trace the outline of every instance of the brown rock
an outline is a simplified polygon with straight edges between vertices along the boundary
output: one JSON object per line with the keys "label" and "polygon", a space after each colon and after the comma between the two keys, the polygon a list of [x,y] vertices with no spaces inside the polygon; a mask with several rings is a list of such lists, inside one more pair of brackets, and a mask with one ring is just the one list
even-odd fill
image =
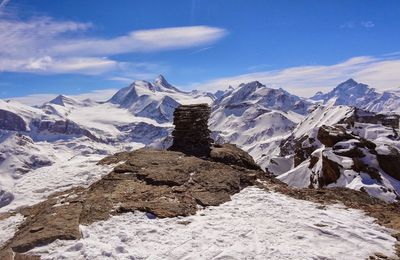
{"label": "brown rock", "polygon": [[216,146],[213,147],[210,154],[210,158],[215,161],[220,162],[231,165],[236,165],[250,169],[260,170],[261,168],[256,164],[254,160],[250,155],[239,148],[235,145],[231,144],[225,144]]}
{"label": "brown rock", "polygon": [[340,165],[335,162],[332,161],[323,155],[322,158],[322,174],[319,178],[319,186],[322,187],[326,186],[337,181],[337,180],[340,176]]}

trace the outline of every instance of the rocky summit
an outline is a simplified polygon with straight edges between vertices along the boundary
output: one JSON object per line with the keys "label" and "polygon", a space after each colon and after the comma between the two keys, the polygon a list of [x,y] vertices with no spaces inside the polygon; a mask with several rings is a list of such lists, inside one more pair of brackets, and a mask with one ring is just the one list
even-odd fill
{"label": "rocky summit", "polygon": [[193,105],[182,105],[177,108],[174,113],[174,122],[175,128],[172,133],[173,137],[173,143],[169,150],[176,151],[180,151],[186,154],[200,156],[207,156],[210,154],[212,141],[208,127],[208,122],[211,112],[211,108],[206,104],[197,104]]}
{"label": "rocky summit", "polygon": [[[230,200],[230,196],[250,185],[254,185],[257,178],[261,177],[264,173],[259,170],[255,171],[249,156],[242,157],[245,153],[234,146],[230,146],[226,148],[220,147],[214,152],[219,162],[187,155],[181,152],[140,149],[133,152],[122,152],[105,158],[98,163],[104,165],[124,162],[115,167],[113,171],[94,184],[87,188],[77,187],[51,196],[45,201],[17,211],[26,217],[13,238],[9,240],[0,251],[0,259],[12,259],[12,254],[25,252],[37,246],[51,243],[57,239],[66,240],[82,238],[79,229],[79,224],[87,224],[107,219],[114,215],[126,212],[142,211],[159,218],[194,215],[201,206],[215,206]],[[240,167],[238,163],[250,167]],[[228,164],[220,163],[225,160]]]}

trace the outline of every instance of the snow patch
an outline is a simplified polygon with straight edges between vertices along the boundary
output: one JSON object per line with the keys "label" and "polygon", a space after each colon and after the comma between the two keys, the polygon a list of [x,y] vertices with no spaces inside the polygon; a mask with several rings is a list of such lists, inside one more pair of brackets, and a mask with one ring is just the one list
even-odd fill
{"label": "snow patch", "polygon": [[394,257],[394,245],[396,241],[390,234],[388,230],[375,223],[373,218],[367,216],[359,210],[346,209],[339,205],[328,206],[323,209],[318,204],[292,198],[282,194],[262,190],[254,187],[250,187],[233,196],[231,201],[216,207],[209,207],[190,217],[155,219],[149,218],[143,213],[129,213],[112,217],[108,220],[81,227],[83,238],[77,241],[57,241],[47,246],[35,248],[31,253],[40,253],[42,259],[56,259],[60,258],[75,259],[206,259],[347,259],[364,259],[378,252]]}

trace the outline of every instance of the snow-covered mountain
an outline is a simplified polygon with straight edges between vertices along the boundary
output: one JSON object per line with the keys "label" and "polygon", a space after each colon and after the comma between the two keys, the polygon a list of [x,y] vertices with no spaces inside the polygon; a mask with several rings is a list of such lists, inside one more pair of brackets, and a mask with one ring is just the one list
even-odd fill
{"label": "snow-covered mountain", "polygon": [[118,91],[109,101],[110,103],[119,105],[119,107],[127,109],[133,114],[137,116],[150,118],[160,123],[171,122],[172,120],[173,112],[177,106],[181,104],[194,103],[212,103],[214,97],[208,94],[197,91],[189,92],[185,92],[181,91],[167,82],[164,77],[160,74],[153,83],[145,81],[136,81],[129,86]]}
{"label": "snow-covered mountain", "polygon": [[[152,83],[144,81],[136,81],[130,86],[119,91],[107,102],[98,102],[88,99],[80,101],[68,96],[61,95],[39,107],[31,107],[12,100],[8,101],[0,100],[0,199],[1,211],[8,210],[29,203],[28,197],[36,201],[45,197],[50,193],[84,183],[88,184],[96,179],[92,170],[82,171],[83,168],[96,169],[96,161],[108,154],[149,146],[165,148],[170,144],[169,136],[172,129],[172,113],[179,104],[204,103],[210,103],[215,99],[212,95],[198,91],[186,92],[181,91],[167,82],[164,77],[160,76]],[[45,184],[45,179],[39,181],[40,176],[52,181],[52,184]],[[50,172],[56,174],[58,178],[49,177]]]}
{"label": "snow-covered mountain", "polygon": [[[315,139],[318,145],[314,150],[325,149],[318,139],[318,130],[325,125],[333,127],[346,118],[354,119],[354,109],[346,106],[336,106],[342,90],[329,97],[321,94],[318,99],[328,103],[328,106],[317,106],[313,103],[280,89],[272,89],[256,81],[229,88],[214,95],[198,91],[184,92],[167,82],[164,77],[159,76],[153,82],[137,81],[119,91],[106,102],[96,102],[92,100],[77,100],[67,96],[61,95],[39,107],[30,107],[14,101],[0,101],[0,212],[39,201],[52,192],[78,185],[87,185],[98,179],[93,172],[97,171],[96,162],[101,158],[110,153],[135,149],[145,146],[165,148],[171,144],[172,118],[174,109],[180,104],[207,103],[212,104],[212,112],[209,125],[213,138],[218,142],[228,142],[236,144],[251,154],[260,166],[275,174],[288,177],[279,177],[291,184],[296,179],[307,186],[311,175],[298,174],[298,167],[313,160],[310,154],[303,155],[308,148],[293,150],[292,141]],[[362,152],[372,159],[378,151],[386,151],[383,145],[389,145],[389,151],[395,155],[398,150],[397,139],[390,139],[388,135],[394,135],[393,130],[383,126],[378,121],[371,123],[366,122],[360,123],[360,116],[356,126],[351,125],[352,133],[356,139],[372,137],[378,148],[373,151]],[[360,99],[373,101],[374,91],[365,86],[348,82],[346,86],[354,85],[354,91]],[[398,190],[396,181],[373,184],[380,189]],[[378,170],[379,176],[386,180],[385,170],[371,159],[369,166]],[[383,107],[387,107],[390,99],[395,109],[396,93],[390,92],[394,95],[387,99],[384,94],[380,96],[385,102]],[[367,185],[354,186],[340,181],[336,185],[359,189]],[[381,193],[374,193],[369,189],[370,194],[380,197]],[[304,160],[297,162],[299,156]],[[322,154],[319,158],[322,164]]]}
{"label": "snow-covered mountain", "polygon": [[326,93],[319,92],[309,99],[322,102],[326,104],[328,101],[333,100],[335,105],[344,105],[353,106],[367,110],[375,112],[384,112],[386,113],[391,112],[400,113],[400,97],[399,92],[391,91],[386,91],[382,93],[377,92],[376,89],[372,88],[365,84],[359,83],[352,79],[350,79],[340,84],[331,91]]}
{"label": "snow-covered mountain", "polygon": [[218,142],[228,142],[236,144],[250,153],[259,164],[263,166],[264,162],[267,162],[276,149],[283,138],[287,137],[290,132],[303,118],[312,104],[303,99],[289,93],[281,89],[275,89],[269,88],[259,82],[256,81],[245,84],[241,84],[236,89],[231,87],[223,93],[221,93],[218,99],[214,102],[210,122],[210,128],[213,132],[213,138]]}

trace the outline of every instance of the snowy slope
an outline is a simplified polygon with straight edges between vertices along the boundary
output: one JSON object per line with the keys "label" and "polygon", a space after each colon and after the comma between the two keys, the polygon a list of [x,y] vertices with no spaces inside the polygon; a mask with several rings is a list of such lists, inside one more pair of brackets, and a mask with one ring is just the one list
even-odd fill
{"label": "snowy slope", "polygon": [[41,254],[42,259],[56,259],[60,258],[79,259],[187,259],[365,259],[377,252],[394,257],[394,245],[396,241],[390,234],[388,230],[375,223],[374,219],[357,210],[344,208],[339,205],[328,206],[322,210],[317,204],[302,200],[297,200],[278,193],[270,192],[251,187],[233,196],[231,201],[216,207],[210,207],[199,212],[193,216],[181,218],[152,219],[141,213],[128,213],[112,217],[108,220],[81,227],[83,238],[77,241],[56,241],[49,245],[35,248],[29,252]]}
{"label": "snowy slope", "polygon": [[327,93],[318,92],[317,94],[310,98],[311,99],[316,101],[320,101],[326,103],[330,100],[335,100],[334,105],[346,105],[353,106],[375,112],[391,112],[400,113],[400,97],[399,92],[393,91],[386,91],[382,93],[377,92],[374,88],[371,88],[367,85],[359,83],[352,79],[350,79],[340,84],[331,91]]}

